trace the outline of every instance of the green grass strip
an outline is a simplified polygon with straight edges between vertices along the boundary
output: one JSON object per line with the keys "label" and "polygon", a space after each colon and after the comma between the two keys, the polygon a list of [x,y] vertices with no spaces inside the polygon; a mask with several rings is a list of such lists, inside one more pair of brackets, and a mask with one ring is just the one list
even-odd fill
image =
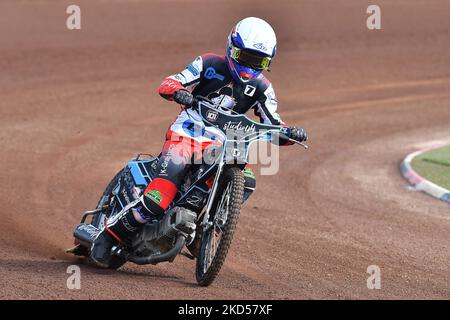
{"label": "green grass strip", "polygon": [[446,146],[428,151],[414,158],[411,164],[414,170],[420,175],[426,179],[438,185],[450,190],[450,146]]}

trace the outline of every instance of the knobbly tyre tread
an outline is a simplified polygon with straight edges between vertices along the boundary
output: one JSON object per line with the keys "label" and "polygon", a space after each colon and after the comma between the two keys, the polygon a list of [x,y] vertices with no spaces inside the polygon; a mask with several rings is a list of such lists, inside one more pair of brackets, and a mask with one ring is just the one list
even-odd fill
{"label": "knobbly tyre tread", "polygon": [[[124,173],[126,169],[127,168],[124,168],[119,171],[109,183],[106,188],[104,192],[97,203],[96,210],[105,204],[101,203],[102,199],[106,196],[110,195],[112,193],[113,189],[117,184],[117,183],[120,178]],[[115,270],[119,268],[124,264],[126,263],[126,260],[122,258],[117,256],[113,256],[111,260],[111,262],[108,268],[111,269]],[[91,224],[98,228],[100,222],[101,212],[95,215],[92,220]]]}
{"label": "knobbly tyre tread", "polygon": [[[99,207],[103,205],[101,202],[104,197],[111,194],[118,181],[122,175],[125,171],[125,167],[117,173],[109,183],[105,189],[97,204],[96,209],[101,208]],[[100,213],[96,214],[95,214],[91,222],[91,224],[98,228],[99,224],[99,221]]]}
{"label": "knobbly tyre tread", "polygon": [[[197,283],[201,286],[209,286],[214,280],[218,274],[224,262],[231,244],[239,217],[244,191],[244,184],[245,182],[242,170],[236,167],[227,168],[219,185],[218,194],[224,193],[223,192],[230,180],[232,183],[232,188],[230,198],[230,206],[229,215],[226,222],[216,254],[207,272],[203,275],[203,265],[204,249],[207,244],[205,234],[202,235],[200,253],[196,265],[196,277]],[[218,205],[219,197],[217,197],[217,201],[212,208],[214,208]]]}

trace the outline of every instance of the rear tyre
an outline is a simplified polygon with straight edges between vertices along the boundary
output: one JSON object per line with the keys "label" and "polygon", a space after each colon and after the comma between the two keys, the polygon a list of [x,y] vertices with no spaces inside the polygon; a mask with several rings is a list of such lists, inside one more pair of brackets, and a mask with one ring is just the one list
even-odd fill
{"label": "rear tyre", "polygon": [[224,262],[231,244],[238,220],[244,193],[244,185],[245,181],[241,169],[234,167],[229,167],[224,173],[219,184],[214,202],[210,214],[210,225],[202,234],[200,250],[196,265],[196,277],[197,283],[201,286],[209,286],[214,280],[218,274]]}
{"label": "rear tyre", "polygon": [[[111,204],[111,202],[113,195],[113,190],[117,185],[120,179],[125,173],[127,168],[123,168],[125,169],[120,170],[110,182],[107,186],[102,196],[98,202],[96,209],[101,208],[107,204]],[[100,211],[100,212],[94,215],[91,224],[97,228],[100,229],[103,229],[105,220],[111,215],[112,207],[109,207],[108,209]],[[123,258],[113,255],[111,258],[108,268],[113,270],[120,268],[127,261]]]}

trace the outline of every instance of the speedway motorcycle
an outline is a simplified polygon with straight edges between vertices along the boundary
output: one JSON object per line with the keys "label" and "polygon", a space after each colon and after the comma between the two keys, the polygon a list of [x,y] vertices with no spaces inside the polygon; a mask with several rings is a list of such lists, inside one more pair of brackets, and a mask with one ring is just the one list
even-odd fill
{"label": "speedway motorcycle", "polygon": [[[235,113],[229,109],[218,107],[211,100],[197,96],[192,109],[196,110],[206,128],[212,129],[216,134],[216,146],[207,150],[209,161],[192,165],[174,201],[161,218],[148,222],[140,233],[135,235],[129,244],[117,244],[112,249],[112,257],[109,268],[117,269],[129,261],[140,265],[171,262],[180,254],[196,260],[196,280],[199,285],[208,286],[213,282],[222,267],[231,244],[244,198],[244,169],[248,161],[250,144],[259,140],[272,141],[278,135],[307,148],[307,146],[286,137],[286,127],[257,123],[244,115]],[[95,210],[84,212],[81,222],[74,230],[75,246],[67,251],[78,256],[89,257],[91,244],[108,219],[116,215],[131,202],[137,201],[155,175],[158,158],[145,154],[140,154],[120,170],[107,186],[97,205]],[[190,254],[182,249],[186,246],[193,246],[195,254]],[[86,222],[89,216],[90,223]]]}

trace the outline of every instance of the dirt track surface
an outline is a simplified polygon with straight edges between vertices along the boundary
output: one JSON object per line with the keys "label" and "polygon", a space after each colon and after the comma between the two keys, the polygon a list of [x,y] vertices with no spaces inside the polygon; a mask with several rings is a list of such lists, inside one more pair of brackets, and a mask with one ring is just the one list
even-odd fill
{"label": "dirt track surface", "polygon": [[[368,31],[365,25],[367,1],[334,1],[220,2],[213,5],[206,1],[76,1],[82,7],[82,31],[68,31],[65,27],[66,7],[75,1],[2,1],[0,5],[0,202],[0,298],[100,298],[189,299],[232,298],[236,299],[371,298],[450,298],[450,206],[426,195],[408,190],[397,168],[403,156],[429,140],[448,140],[450,135],[450,1],[418,0],[376,1],[382,8],[382,31]],[[310,132],[309,151],[293,147],[282,149],[280,172],[275,176],[259,176],[257,191],[244,207],[230,254],[216,282],[209,288],[196,287],[193,262],[181,256],[172,264],[139,267],[130,264],[118,272],[99,270],[82,264],[64,252],[72,243],[72,230],[79,220],[81,212],[94,206],[108,181],[131,157],[140,152],[159,153],[165,131],[178,112],[177,106],[161,99],[155,91],[162,78],[181,69],[197,55],[206,52],[223,53],[227,34],[234,23],[245,16],[260,16],[272,23],[278,35],[279,53],[268,76],[277,90],[280,112],[286,122],[303,126]],[[66,267],[78,263],[82,271],[81,290],[68,290]],[[368,265],[378,265],[381,269],[381,290],[367,290]]]}

